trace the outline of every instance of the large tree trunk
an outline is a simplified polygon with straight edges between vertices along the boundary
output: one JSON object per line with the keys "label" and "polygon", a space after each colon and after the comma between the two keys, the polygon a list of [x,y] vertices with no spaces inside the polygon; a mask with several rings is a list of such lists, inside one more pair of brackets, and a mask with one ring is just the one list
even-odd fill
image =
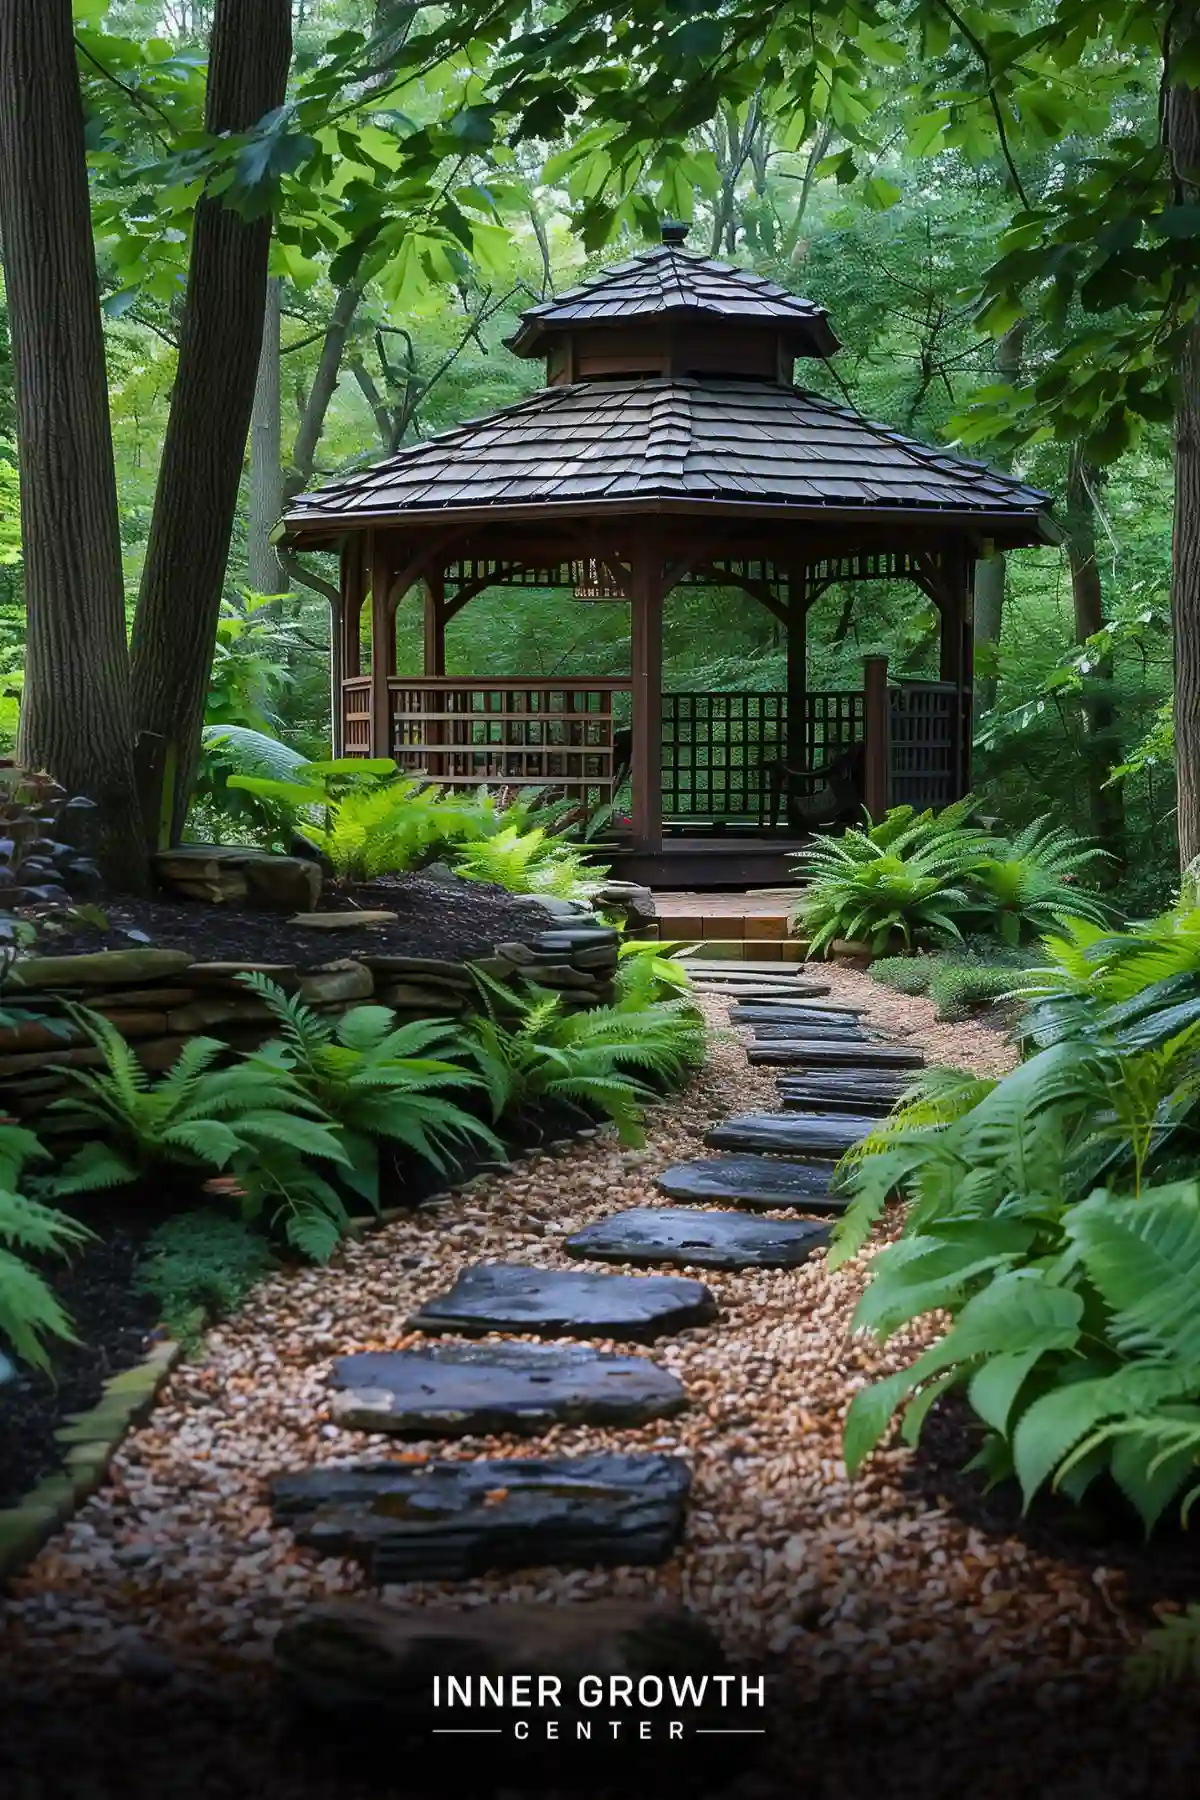
{"label": "large tree trunk", "polygon": [[[144,831],[152,844],[181,833],[196,763],[219,607],[256,383],[263,324],[271,219],[246,220],[214,198],[197,204],[177,370],[132,641],[132,687]],[[244,131],[283,102],[291,48],[289,0],[217,0],[210,50],[206,126],[211,133]]]}
{"label": "large tree trunk", "polygon": [[[974,585],[973,634],[976,653],[976,670],[974,707],[976,720],[995,706],[998,679],[991,669],[1001,640],[1007,568],[1005,554],[998,552],[976,563]],[[1024,320],[1017,320],[1000,338],[996,348],[995,365],[997,376],[1014,386],[1020,376],[1026,327]],[[992,460],[996,466],[1011,469],[1012,456],[994,455]],[[978,654],[984,645],[993,647],[991,656]]]}
{"label": "large tree trunk", "polygon": [[[1192,323],[1178,369],[1179,393],[1175,422],[1175,498],[1171,595],[1174,638],[1175,688],[1174,709],[1178,790],[1177,820],[1180,863],[1185,870],[1200,854],[1200,323]],[[1200,90],[1179,84],[1171,90],[1167,115],[1169,140],[1175,172],[1187,201],[1194,205],[1200,197]]]}
{"label": "large tree trunk", "polygon": [[114,885],[138,887],[146,876],[138,840],[131,740],[122,565],[103,341],[86,174],[83,117],[72,36],[72,0],[0,0],[0,215],[16,403],[27,632],[26,678],[20,730],[20,757],[98,804],[90,844]]}
{"label": "large tree trunk", "polygon": [[283,510],[283,478],[281,460],[281,283],[278,277],[268,280],[263,332],[251,423],[250,506],[247,553],[247,584],[256,594],[284,594],[289,586],[270,536]]}
{"label": "large tree trunk", "polygon": [[[1082,708],[1084,733],[1083,744],[1090,830],[1113,860],[1118,871],[1126,862],[1124,801],[1122,787],[1105,785],[1112,767],[1118,762],[1117,717],[1112,692],[1113,665],[1110,657],[1100,658],[1087,676]],[[1087,464],[1078,446],[1072,446],[1067,485],[1068,558],[1071,575],[1076,642],[1081,644],[1101,630],[1105,623],[1102,580],[1096,555],[1094,491],[1099,472]]]}

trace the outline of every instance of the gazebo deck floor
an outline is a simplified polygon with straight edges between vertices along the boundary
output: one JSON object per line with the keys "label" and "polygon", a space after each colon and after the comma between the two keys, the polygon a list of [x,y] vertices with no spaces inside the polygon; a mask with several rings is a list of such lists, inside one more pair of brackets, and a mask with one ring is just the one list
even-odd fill
{"label": "gazebo deck floor", "polygon": [[794,877],[790,857],[807,846],[808,837],[780,832],[772,833],[750,827],[744,833],[733,829],[708,835],[665,835],[661,851],[645,852],[620,844],[604,846],[601,853],[616,878],[639,882],[656,891],[738,891],[784,886]]}

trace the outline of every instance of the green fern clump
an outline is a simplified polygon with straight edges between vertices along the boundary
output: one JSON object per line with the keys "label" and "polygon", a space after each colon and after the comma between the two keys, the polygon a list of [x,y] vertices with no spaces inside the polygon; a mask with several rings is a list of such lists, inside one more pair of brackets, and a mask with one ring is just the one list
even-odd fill
{"label": "green fern clump", "polygon": [[[74,1342],[71,1324],[46,1279],[26,1260],[28,1255],[65,1257],[93,1235],[74,1219],[19,1192],[26,1164],[45,1158],[46,1152],[34,1134],[10,1123],[0,1121],[0,1345],[6,1344],[17,1358],[44,1371],[50,1368],[49,1346],[53,1341]],[[0,1351],[0,1376],[8,1371],[7,1359]]]}
{"label": "green fern clump", "polygon": [[1052,931],[1068,916],[1103,925],[1111,914],[1100,897],[1079,882],[1081,873],[1107,856],[1100,848],[1043,818],[1035,821],[1008,842],[998,841],[994,852],[976,865],[971,872],[972,887],[981,900],[985,920],[1004,942],[1016,945],[1027,933]]}
{"label": "green fern clump", "polygon": [[550,837],[542,826],[526,830],[510,824],[494,835],[461,845],[455,859],[455,872],[467,879],[494,884],[514,894],[544,894],[566,899],[589,901],[604,885],[603,874],[588,863],[585,852],[560,838]]}
{"label": "green fern clump", "polygon": [[421,1020],[398,1025],[391,1009],[376,1005],[356,1006],[333,1021],[323,1018],[260,974],[246,974],[238,978],[270,1008],[280,1035],[247,1057],[248,1065],[266,1078],[296,1088],[318,1114],[337,1123],[344,1159],[338,1178],[375,1209],[379,1204],[379,1141],[400,1144],[444,1173],[457,1154],[472,1148],[502,1154],[502,1147],[487,1126],[456,1102],[455,1096],[480,1089],[480,1078],[461,1065],[466,1046],[462,1028],[450,1020]]}

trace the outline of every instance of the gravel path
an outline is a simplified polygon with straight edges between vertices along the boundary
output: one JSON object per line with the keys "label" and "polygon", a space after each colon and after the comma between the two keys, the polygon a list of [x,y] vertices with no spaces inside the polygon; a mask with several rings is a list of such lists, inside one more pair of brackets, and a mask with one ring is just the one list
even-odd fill
{"label": "gravel path", "polygon": [[[961,1792],[965,1758],[978,1793],[1005,1793],[1005,1746],[1019,1717],[1022,1736],[1059,1756],[1072,1731],[1091,1734],[1097,1683],[1107,1689],[1143,1623],[1123,1602],[1120,1577],[1048,1559],[1015,1538],[988,1537],[901,1484],[911,1451],[890,1449],[851,1484],[840,1461],[840,1425],[852,1392],[910,1357],[912,1338],[902,1333],[885,1352],[847,1333],[864,1266],[830,1274],[821,1259],[792,1272],[702,1273],[721,1305],[721,1322],[659,1343],[650,1353],[684,1380],[693,1408],[679,1418],[620,1433],[559,1426],[540,1439],[470,1439],[397,1451],[394,1440],[341,1431],[327,1421],[329,1364],[345,1352],[405,1347],[404,1317],[468,1261],[505,1259],[558,1268],[604,1268],[567,1259],[559,1240],[618,1206],[661,1203],[652,1178],[666,1163],[698,1155],[706,1126],[733,1111],[775,1105],[772,1071],[749,1069],[723,999],[702,1001],[716,1031],[706,1071],[653,1119],[645,1150],[623,1151],[606,1133],[543,1156],[348,1246],[331,1267],[272,1279],[175,1374],[148,1424],[128,1438],[106,1486],[49,1545],[0,1610],[0,1670],[7,1685],[37,1674],[50,1693],[76,1682],[100,1694],[152,1689],[159,1702],[245,1672],[250,1692],[265,1677],[277,1626],[310,1601],[360,1589],[356,1566],[314,1557],[271,1526],[261,1484],[274,1471],[380,1455],[513,1456],[610,1448],[679,1451],[695,1473],[684,1551],[663,1569],[549,1571],[403,1589],[406,1602],[671,1595],[711,1618],[731,1652],[783,1677],[789,1699],[777,1742],[809,1767],[813,1793],[843,1796],[887,1770],[891,1793]],[[872,1022],[920,1044],[927,1056],[998,1073],[1012,1061],[1010,1046],[980,1024],[937,1025],[928,1001],[893,994],[853,970],[830,971],[836,999],[862,1001]],[[905,1771],[886,1744],[893,1721],[914,1707]],[[1066,1782],[1044,1792],[1095,1794]],[[316,1793],[295,1776],[285,1792]],[[254,1791],[277,1791],[259,1770]]]}

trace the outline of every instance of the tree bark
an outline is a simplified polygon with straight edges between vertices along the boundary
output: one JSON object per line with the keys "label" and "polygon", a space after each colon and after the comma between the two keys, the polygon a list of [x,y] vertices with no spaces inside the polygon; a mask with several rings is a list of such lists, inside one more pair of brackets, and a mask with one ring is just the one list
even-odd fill
{"label": "tree bark", "polygon": [[[998,649],[1001,639],[1007,568],[1003,552],[976,562],[974,587],[974,639],[976,650],[985,643]],[[1025,322],[1018,319],[1000,338],[996,348],[995,367],[1001,379],[1015,384],[1020,374],[1024,348]],[[997,692],[997,677],[987,672],[976,677],[974,706],[977,719],[995,706]],[[1011,469],[1012,456],[994,455],[992,460],[997,467]]]}
{"label": "tree bark", "polygon": [[104,350],[89,204],[82,107],[73,45],[71,0],[0,0],[0,212],[16,406],[27,631],[26,676],[18,752],[24,762],[47,770],[72,793],[85,794],[98,806],[89,843],[109,881],[119,887],[140,887],[146,878],[136,828],[122,565]]}
{"label": "tree bark", "polygon": [[[1101,658],[1085,678],[1085,691],[1082,701],[1084,758],[1090,831],[1115,860],[1110,873],[1126,866],[1125,817],[1122,787],[1105,785],[1112,767],[1119,759],[1116,739],[1117,715],[1112,693],[1112,658]],[[1076,641],[1081,644],[1100,631],[1105,623],[1103,587],[1096,555],[1094,489],[1100,474],[1088,464],[1077,445],[1072,447],[1067,484],[1067,552],[1071,576]]]}
{"label": "tree bark", "polygon": [[358,284],[350,283],[339,291],[324,338],[316,372],[305,405],[293,449],[290,469],[284,485],[284,497],[286,502],[307,486],[313,475],[317,450],[330,404],[338,382],[342,359],[363,290]]}
{"label": "tree bark", "polygon": [[[1171,599],[1174,639],[1175,685],[1174,707],[1177,784],[1177,822],[1180,864],[1185,870],[1200,854],[1200,323],[1191,324],[1178,367],[1178,397],[1175,420],[1175,505],[1173,530]],[[1180,84],[1171,88],[1167,113],[1168,138],[1176,179],[1185,201],[1194,205],[1200,197],[1200,90]]]}
{"label": "tree bark", "polygon": [[289,585],[270,537],[283,511],[283,480],[281,460],[281,280],[277,277],[268,280],[263,332],[251,423],[250,508],[247,563],[248,586],[257,594],[285,594]]}
{"label": "tree bark", "polygon": [[[143,829],[151,845],[181,834],[197,759],[206,690],[256,382],[263,325],[271,218],[247,220],[211,197],[197,204],[176,380],[163,451],[132,642],[132,688]],[[210,53],[205,127],[212,133],[245,131],[283,102],[291,47],[289,0],[216,0]]]}

